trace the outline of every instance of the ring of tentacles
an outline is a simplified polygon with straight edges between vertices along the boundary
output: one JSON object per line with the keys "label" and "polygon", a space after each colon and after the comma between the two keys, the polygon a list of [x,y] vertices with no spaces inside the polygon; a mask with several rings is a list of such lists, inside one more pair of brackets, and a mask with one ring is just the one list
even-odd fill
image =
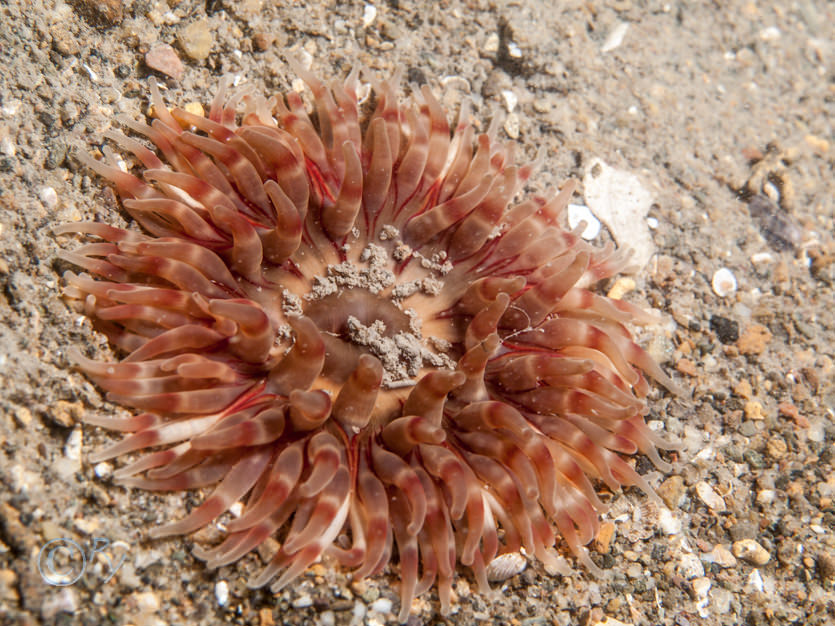
{"label": "ring of tentacles", "polygon": [[378,574],[393,560],[399,568],[402,620],[408,616],[412,598],[436,586],[443,611],[448,611],[457,562],[469,568],[482,591],[489,590],[486,567],[497,555],[522,550],[547,565],[556,566],[558,538],[592,571],[598,571],[584,547],[596,534],[603,505],[592,482],[652,490],[623,457],[640,451],[663,469],[656,447],[669,447],[645,425],[647,375],[671,389],[673,383],[635,342],[625,324],[653,319],[633,305],[594,293],[586,287],[615,273],[624,259],[610,247],[597,250],[558,223],[575,185],[567,182],[559,193],[517,199],[533,168],[514,163],[512,146],[497,140],[495,127],[476,133],[465,104],[452,130],[445,112],[425,85],[402,103],[390,82],[373,81],[373,107],[358,104],[358,72],[327,85],[295,63],[294,68],[313,93],[310,109],[296,91],[268,99],[246,88],[229,93],[224,82],[205,117],[167,106],[152,82],[153,122],[119,119],[135,137],[109,131],[106,136],[136,161],[133,174],[108,147],[102,160],[79,158],[113,185],[137,228],[123,229],[96,222],[65,224],[57,233],[84,235],[88,242],[60,257],[84,271],[65,273],[65,296],[107,336],[123,358],[113,362],[93,361],[74,349],[70,357],[113,401],[142,411],[131,418],[88,416],[88,422],[128,434],[117,443],[89,457],[94,462],[150,449],[114,473],[120,484],[154,490],[214,489],[187,517],[149,531],[154,538],[196,531],[244,500],[243,513],[225,524],[228,533],[218,546],[194,551],[213,568],[233,563],[273,536],[281,547],[250,585],[280,590],[319,558],[330,556],[361,578]]}

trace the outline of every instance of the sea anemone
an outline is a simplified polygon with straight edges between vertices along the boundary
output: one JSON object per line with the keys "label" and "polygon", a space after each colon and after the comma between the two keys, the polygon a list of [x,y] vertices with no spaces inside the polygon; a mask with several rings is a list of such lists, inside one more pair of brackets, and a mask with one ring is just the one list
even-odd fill
{"label": "sea anemone", "polygon": [[97,362],[72,349],[71,358],[114,402],[141,410],[134,417],[90,416],[86,421],[129,435],[89,457],[94,462],[153,448],[114,473],[122,485],[154,490],[215,489],[185,518],[149,531],[153,537],[192,533],[245,499],[243,513],[226,524],[229,533],[217,547],[194,552],[213,569],[234,562],[273,536],[281,547],[250,585],[279,590],[325,554],[352,570],[356,579],[379,574],[396,555],[401,583],[401,620],[408,616],[413,597],[437,586],[442,611],[448,611],[457,562],[469,568],[482,591],[488,591],[487,565],[498,555],[521,551],[555,567],[558,537],[591,571],[597,571],[584,546],[595,537],[603,504],[594,489],[597,480],[613,491],[630,484],[653,491],[623,457],[640,451],[663,469],[656,447],[669,447],[645,425],[647,375],[672,389],[672,382],[635,342],[625,324],[653,319],[635,306],[586,289],[623,266],[623,254],[593,248],[558,222],[575,186],[516,202],[533,168],[514,164],[512,146],[497,141],[495,129],[476,134],[465,105],[452,132],[443,109],[425,85],[401,103],[391,82],[372,81],[375,104],[367,116],[358,102],[358,72],[329,86],[293,63],[312,93],[311,110],[295,91],[268,100],[245,87],[229,95],[223,83],[206,117],[166,106],[152,81],[153,122],[119,121],[155,147],[113,131],[106,135],[145,169],[134,176],[107,147],[102,162],[83,154],[80,159],[115,186],[124,208],[139,228],[123,229],[96,222],[67,224],[57,230],[95,238],[62,258],[85,272],[66,272],[66,296],[124,356],[116,362]]}

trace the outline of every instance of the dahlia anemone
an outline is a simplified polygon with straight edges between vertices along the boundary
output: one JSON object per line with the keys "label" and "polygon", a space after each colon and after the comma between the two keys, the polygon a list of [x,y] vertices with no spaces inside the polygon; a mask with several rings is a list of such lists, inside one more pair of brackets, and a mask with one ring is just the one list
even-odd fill
{"label": "dahlia anemone", "polygon": [[368,117],[360,113],[357,72],[329,86],[293,63],[314,96],[311,113],[295,91],[268,100],[245,87],[230,95],[222,84],[206,118],[166,104],[152,81],[153,122],[124,119],[122,124],[157,147],[112,131],[106,136],[145,167],[139,177],[120,168],[117,156],[105,147],[106,160],[80,159],[115,186],[125,210],[142,229],[122,229],[99,223],[66,224],[57,230],[96,239],[60,257],[86,271],[66,274],[66,295],[125,356],[103,364],[73,350],[70,357],[113,401],[142,411],[129,419],[90,415],[87,422],[130,434],[89,458],[95,462],[154,447],[114,473],[121,484],[153,490],[215,489],[185,518],[149,531],[155,537],[192,533],[245,499],[243,514],[226,524],[228,535],[216,548],[195,551],[212,569],[234,562],[273,536],[281,547],[251,584],[279,590],[327,554],[362,578],[380,573],[396,554],[401,580],[401,620],[408,616],[412,599],[437,585],[442,611],[448,611],[457,561],[470,568],[481,590],[488,591],[487,565],[498,555],[522,550],[555,567],[557,537],[592,571],[598,571],[584,547],[596,534],[602,505],[592,481],[614,490],[630,484],[653,491],[622,457],[639,451],[665,470],[656,448],[667,446],[645,425],[647,375],[671,389],[674,384],[633,340],[625,324],[654,319],[631,304],[596,294],[583,287],[615,274],[624,257],[610,249],[596,250],[557,222],[575,186],[568,182],[559,193],[513,202],[533,168],[514,164],[511,146],[497,142],[494,129],[477,135],[464,105],[452,132],[443,109],[425,86],[402,104],[390,82],[373,82],[376,105]]}

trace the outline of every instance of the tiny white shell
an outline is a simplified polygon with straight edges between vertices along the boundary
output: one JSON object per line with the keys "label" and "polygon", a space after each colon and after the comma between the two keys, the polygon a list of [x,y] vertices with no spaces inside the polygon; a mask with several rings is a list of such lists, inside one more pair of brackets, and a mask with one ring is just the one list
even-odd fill
{"label": "tiny white shell", "polygon": [[737,281],[733,273],[728,268],[722,267],[715,272],[712,279],[712,289],[719,297],[724,297],[735,294],[737,288]]}
{"label": "tiny white shell", "polygon": [[509,552],[496,557],[486,566],[486,573],[488,581],[493,582],[502,582],[524,571],[527,565],[526,559],[518,552]]}

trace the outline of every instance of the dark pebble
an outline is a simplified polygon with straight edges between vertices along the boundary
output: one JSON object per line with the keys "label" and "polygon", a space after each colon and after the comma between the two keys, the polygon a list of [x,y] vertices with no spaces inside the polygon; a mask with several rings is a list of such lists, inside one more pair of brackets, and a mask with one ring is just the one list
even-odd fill
{"label": "dark pebble", "polygon": [[743,453],[743,458],[746,463],[753,469],[761,469],[766,466],[762,455],[754,450],[748,450]]}
{"label": "dark pebble", "polygon": [[763,236],[771,247],[779,251],[795,250],[802,241],[802,230],[795,220],[766,196],[762,195],[756,195],[751,198],[748,206],[750,214],[758,226]]}
{"label": "dark pebble", "polygon": [[717,315],[713,315],[710,319],[710,328],[717,336],[721,343],[726,344],[731,344],[736,342],[739,337],[739,325],[736,321]]}

